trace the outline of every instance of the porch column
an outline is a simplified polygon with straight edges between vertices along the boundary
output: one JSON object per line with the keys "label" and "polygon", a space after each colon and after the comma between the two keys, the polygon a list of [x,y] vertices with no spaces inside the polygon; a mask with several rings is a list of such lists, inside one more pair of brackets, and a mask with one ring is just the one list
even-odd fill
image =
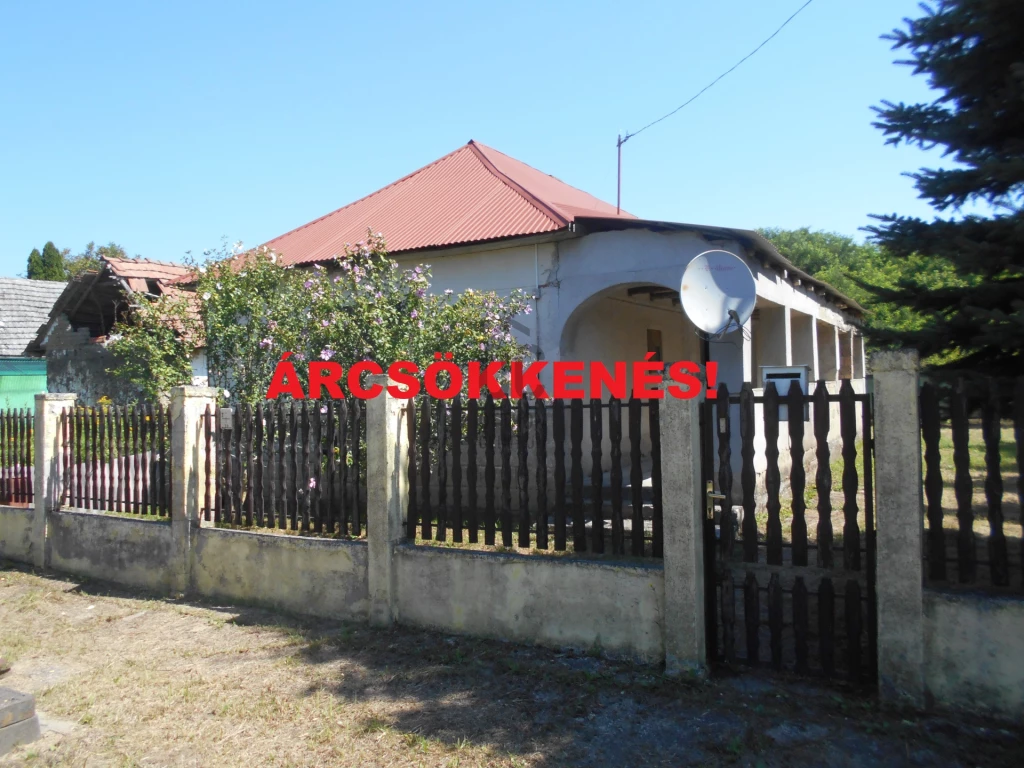
{"label": "porch column", "polygon": [[705,600],[703,537],[703,498],[700,445],[699,409],[702,398],[684,400],[667,396],[661,403],[661,443],[663,499],[664,634],[666,674],[702,677],[706,672]]}
{"label": "porch column", "polygon": [[821,371],[819,353],[818,328],[818,324],[816,319],[812,317],[811,322],[812,362],[813,360],[811,373],[813,381],[818,381],[821,377]]}
{"label": "porch column", "polygon": [[786,305],[783,311],[785,338],[785,366],[794,366],[793,357],[793,334],[792,311],[790,306]]}
{"label": "porch column", "polygon": [[755,373],[754,368],[754,354],[753,321],[751,316],[745,322],[743,328],[742,350],[743,372],[743,382],[753,382]]}

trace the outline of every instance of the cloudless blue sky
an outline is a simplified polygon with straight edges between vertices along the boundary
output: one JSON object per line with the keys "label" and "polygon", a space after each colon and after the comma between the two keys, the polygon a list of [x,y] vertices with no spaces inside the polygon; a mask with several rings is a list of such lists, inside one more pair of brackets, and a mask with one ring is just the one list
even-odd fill
{"label": "cloudless blue sky", "polygon": [[[218,244],[223,236],[253,246],[350,202],[475,139],[613,203],[615,198],[615,141],[618,131],[635,130],[683,102],[767,37],[803,0],[729,0],[510,2],[223,2],[96,2],[3,3],[0,14],[0,275],[23,275],[28,252],[49,240],[78,252],[89,241],[121,243],[130,253],[170,261]],[[857,235],[871,213],[929,214],[903,172],[938,160],[915,149],[886,147],[869,108],[883,99],[913,101],[931,98],[925,80],[892,63],[897,56],[879,36],[918,12],[916,0],[816,0],[764,49],[687,108],[624,146],[623,207],[641,217],[738,227],[807,226]]]}

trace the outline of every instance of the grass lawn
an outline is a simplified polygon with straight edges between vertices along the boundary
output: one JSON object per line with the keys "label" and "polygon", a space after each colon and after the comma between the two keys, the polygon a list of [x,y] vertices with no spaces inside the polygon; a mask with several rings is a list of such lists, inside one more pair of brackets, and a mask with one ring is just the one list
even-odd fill
{"label": "grass lawn", "polygon": [[1017,766],[1024,746],[1024,731],[969,717],[922,716],[881,711],[869,695],[805,681],[749,674],[690,684],[667,680],[656,667],[611,661],[586,653],[562,652],[406,629],[378,630],[351,624],[299,620],[263,610],[157,598],[0,564],[0,653],[14,664],[0,684],[35,694],[39,711],[67,726],[0,759],[0,766],[275,766],[649,766],[960,765]]}

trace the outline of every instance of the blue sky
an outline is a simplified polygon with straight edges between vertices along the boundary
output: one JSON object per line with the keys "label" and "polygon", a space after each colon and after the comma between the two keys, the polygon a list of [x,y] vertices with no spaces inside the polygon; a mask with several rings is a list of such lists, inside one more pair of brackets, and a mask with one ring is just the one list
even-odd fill
{"label": "blue sky", "polygon": [[[220,243],[222,237],[255,245],[355,200],[474,138],[614,203],[616,134],[638,128],[680,104],[765,39],[803,0],[476,2],[403,3],[378,0],[371,3],[6,3],[0,13],[0,276],[22,275],[29,251],[49,240],[78,252],[89,241],[118,241],[131,253],[169,261]],[[917,150],[885,146],[869,109],[883,99],[913,101],[931,98],[925,80],[892,63],[896,56],[879,36],[917,12],[916,0],[816,0],[764,49],[689,107],[630,141],[624,147],[623,208],[647,218],[741,227],[804,226],[855,234],[872,213],[929,214],[902,172],[939,161]]]}

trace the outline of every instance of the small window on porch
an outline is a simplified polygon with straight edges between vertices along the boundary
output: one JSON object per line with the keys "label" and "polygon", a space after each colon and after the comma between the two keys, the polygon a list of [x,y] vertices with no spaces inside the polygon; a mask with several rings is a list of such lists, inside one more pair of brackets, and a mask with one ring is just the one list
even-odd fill
{"label": "small window on porch", "polygon": [[647,329],[647,353],[654,353],[653,361],[663,362],[662,347],[662,331],[653,329]]}

